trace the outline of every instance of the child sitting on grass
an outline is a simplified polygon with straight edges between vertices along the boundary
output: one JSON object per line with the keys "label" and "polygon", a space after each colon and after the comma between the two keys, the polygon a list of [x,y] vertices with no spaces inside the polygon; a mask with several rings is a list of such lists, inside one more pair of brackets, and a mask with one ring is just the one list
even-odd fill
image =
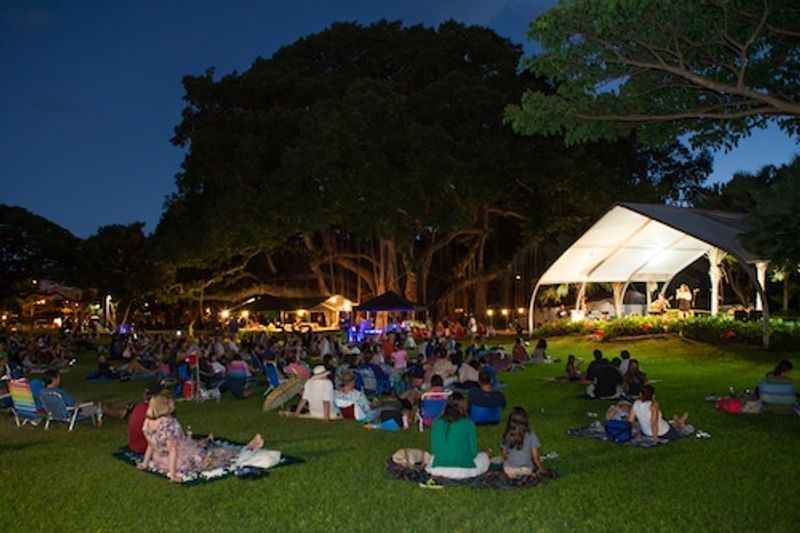
{"label": "child sitting on grass", "polygon": [[508,477],[512,479],[531,475],[535,472],[545,476],[551,475],[550,471],[543,467],[539,451],[540,443],[538,437],[530,427],[528,415],[523,407],[514,407],[508,418],[507,425],[502,440],[503,470]]}

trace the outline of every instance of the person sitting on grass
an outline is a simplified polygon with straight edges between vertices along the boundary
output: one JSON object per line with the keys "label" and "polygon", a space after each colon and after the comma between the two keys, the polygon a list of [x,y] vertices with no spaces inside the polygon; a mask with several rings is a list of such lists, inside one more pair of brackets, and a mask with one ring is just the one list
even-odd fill
{"label": "person sitting on grass", "polygon": [[638,422],[642,434],[652,439],[665,440],[674,440],[681,437],[680,431],[684,429],[688,416],[688,412],[679,417],[674,417],[668,423],[663,417],[659,404],[655,400],[655,390],[652,385],[647,384],[642,387],[640,398],[635,401],[627,418],[629,423]]}
{"label": "person sitting on grass", "polygon": [[543,466],[539,451],[540,442],[535,432],[531,429],[527,412],[521,407],[514,407],[509,415],[505,431],[502,438],[503,471],[511,479],[533,475],[534,471],[549,477],[550,472]]}
{"label": "person sitting on grass", "polygon": [[423,391],[424,383],[424,370],[420,368],[407,372],[406,378],[409,382],[409,386],[396,397],[401,404],[402,414],[406,420],[414,420],[420,399]]}
{"label": "person sitting on grass", "polygon": [[546,353],[547,346],[547,342],[545,338],[540,338],[537,342],[536,346],[532,354],[531,361],[532,364],[543,364],[549,362],[549,359]]}
{"label": "person sitting on grass", "polygon": [[624,389],[627,396],[632,398],[637,397],[640,395],[642,387],[647,383],[647,375],[640,370],[638,362],[635,358],[629,361],[628,369],[624,376]]}
{"label": "person sitting on grass", "polygon": [[149,402],[152,397],[162,392],[162,386],[158,383],[145,388],[143,401],[135,404],[129,413],[127,422],[128,426],[128,448],[137,453],[145,453],[147,448],[147,440],[143,432],[143,428],[146,418],[146,414],[149,407]]}
{"label": "person sitting on grass", "polygon": [[490,408],[494,408],[498,407],[502,409],[506,406],[506,398],[502,392],[493,389],[491,376],[487,372],[482,370],[479,374],[478,380],[479,384],[478,388],[470,389],[468,395],[469,404],[481,407]]}
{"label": "person sitting on grass", "polygon": [[307,367],[298,361],[296,355],[291,355],[288,359],[289,364],[285,367],[285,371],[288,375],[292,375],[296,376],[302,380],[307,380],[311,378],[311,373]]}
{"label": "person sitting on grass", "polygon": [[[61,375],[59,370],[55,369],[48,369],[45,373],[46,386],[44,390],[58,392],[63,399],[66,407],[75,407],[80,403],[76,399],[61,387]],[[97,425],[99,428],[102,424],[103,413],[101,405],[92,403],[81,408],[81,414],[89,416],[96,416]]]}
{"label": "person sitting on grass", "polygon": [[583,381],[583,376],[578,369],[579,363],[574,355],[570,354],[568,357],[565,370],[565,376],[568,381]]}
{"label": "person sitting on grass", "polygon": [[105,355],[99,355],[97,359],[97,369],[87,377],[87,379],[96,380],[117,380],[120,376],[112,367]]}
{"label": "person sitting on grass", "polygon": [[[334,390],[332,382],[328,378],[328,373],[324,366],[319,365],[313,368],[313,374],[311,378],[305,382],[301,400],[293,413],[284,413],[285,415],[306,418],[310,418],[328,421],[340,418],[338,411],[334,403]],[[308,405],[308,413],[302,412]]]}
{"label": "person sitting on grass", "polygon": [[488,453],[478,451],[476,425],[467,417],[466,400],[460,392],[455,392],[449,397],[443,414],[433,422],[431,433],[431,445],[432,461],[426,468],[427,472],[433,476],[454,479],[467,479],[482,475],[489,469],[490,461]]}
{"label": "person sitting on grass", "polygon": [[622,393],[623,378],[616,367],[606,360],[602,358],[602,353],[598,359],[597,354],[600,350],[596,350],[595,359],[587,370],[586,379],[591,382],[586,389],[587,396],[594,399],[615,399],[620,397]]}
{"label": "person sitting on grass", "polygon": [[621,363],[619,369],[623,376],[627,374],[631,360],[630,354],[628,350],[622,350],[620,353]]}
{"label": "person sitting on grass", "polygon": [[260,434],[256,434],[246,446],[239,450],[235,448],[219,448],[212,445],[213,435],[201,441],[193,440],[190,435],[185,434],[180,424],[174,416],[174,401],[162,395],[155,395],[149,400],[143,432],[148,444],[143,459],[136,467],[143,470],[152,468],[166,475],[171,481],[180,482],[186,477],[201,472],[229,466],[243,453],[257,450],[263,447],[264,442]]}
{"label": "person sitting on grass", "polygon": [[756,389],[758,397],[767,411],[777,413],[791,413],[797,401],[797,393],[794,383],[789,374],[793,368],[791,361],[787,360],[781,360],[772,371],[766,374],[765,378],[760,381]]}
{"label": "person sitting on grass", "polygon": [[588,375],[598,366],[608,363],[608,360],[605,359],[601,350],[595,349],[593,352],[593,358],[592,362],[588,365],[586,373],[587,373],[587,379],[591,381],[592,378],[589,378]]}
{"label": "person sitting on grass", "polygon": [[444,385],[444,381],[440,375],[434,374],[430,379],[430,386],[426,392],[437,393],[445,392]]}
{"label": "person sitting on grass", "polygon": [[354,372],[349,369],[340,375],[341,387],[334,394],[334,405],[343,413],[351,408],[353,417],[357,422],[364,423],[370,422],[378,416],[378,412],[372,409],[369,401],[364,392],[355,388],[356,380]]}
{"label": "person sitting on grass", "polygon": [[514,346],[512,350],[512,357],[514,364],[521,365],[527,364],[529,361],[529,355],[525,346],[522,338],[518,337],[515,341]]}
{"label": "person sitting on grass", "polygon": [[458,375],[459,387],[463,389],[471,389],[479,387],[479,364],[476,360],[472,359],[467,362],[463,362],[459,368]]}

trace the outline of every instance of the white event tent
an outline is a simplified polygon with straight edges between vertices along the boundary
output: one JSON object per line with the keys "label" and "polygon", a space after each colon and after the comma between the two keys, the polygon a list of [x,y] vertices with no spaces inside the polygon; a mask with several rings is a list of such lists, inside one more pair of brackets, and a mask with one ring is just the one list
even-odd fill
{"label": "white event tent", "polygon": [[540,286],[558,284],[580,284],[579,303],[587,283],[615,283],[614,297],[617,313],[621,314],[622,300],[630,282],[647,282],[647,303],[649,307],[651,294],[661,283],[661,295],[665,292],[669,284],[676,275],[700,258],[708,257],[711,286],[711,315],[717,315],[719,306],[720,263],[727,254],[733,256],[742,264],[747,266],[757,290],[756,309],[763,310],[762,297],[764,291],[768,261],[750,252],[743,245],[739,237],[748,229],[744,215],[655,204],[621,203],[616,205],[590,228],[555,261],[538,280],[530,301],[529,318],[529,332],[534,330],[534,302]]}

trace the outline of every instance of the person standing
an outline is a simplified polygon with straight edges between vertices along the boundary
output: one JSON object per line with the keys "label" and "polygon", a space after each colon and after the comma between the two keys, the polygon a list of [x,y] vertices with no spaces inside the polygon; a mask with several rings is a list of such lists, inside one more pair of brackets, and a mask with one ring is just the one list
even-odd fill
{"label": "person standing", "polygon": [[676,298],[679,310],[679,314],[681,318],[686,318],[690,316],[692,305],[693,294],[687,284],[682,284],[676,292]]}

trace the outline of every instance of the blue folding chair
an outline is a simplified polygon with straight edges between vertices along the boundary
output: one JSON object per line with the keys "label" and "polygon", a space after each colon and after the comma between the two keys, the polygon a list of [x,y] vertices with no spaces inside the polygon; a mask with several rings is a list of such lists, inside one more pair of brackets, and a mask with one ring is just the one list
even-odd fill
{"label": "blue folding chair", "polygon": [[273,390],[277,388],[281,385],[281,381],[279,373],[276,364],[272,362],[263,364],[263,371],[267,379],[268,388],[264,395],[266,395]]}
{"label": "blue folding chair", "polygon": [[40,394],[40,398],[47,414],[45,426],[45,430],[49,429],[50,422],[59,422],[68,424],[68,431],[72,431],[78,422],[86,420],[92,420],[96,427],[102,416],[101,412],[97,406],[90,402],[80,404],[73,406],[68,406],[60,392],[48,389],[44,389]]}
{"label": "blue folding chair", "polygon": [[442,415],[445,409],[450,392],[430,392],[422,395],[420,402],[420,407],[417,416],[419,423],[419,431],[424,431],[424,427],[430,427],[435,419]]}
{"label": "blue folding chair", "polygon": [[488,407],[471,404],[469,408],[469,418],[477,425],[495,425],[501,422],[502,408],[498,407]]}

